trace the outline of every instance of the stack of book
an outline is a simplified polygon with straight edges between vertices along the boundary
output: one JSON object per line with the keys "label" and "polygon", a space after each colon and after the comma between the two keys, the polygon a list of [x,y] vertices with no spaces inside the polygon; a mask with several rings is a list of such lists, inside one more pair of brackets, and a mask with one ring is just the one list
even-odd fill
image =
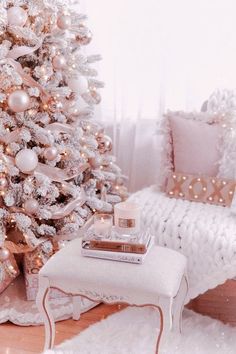
{"label": "stack of book", "polygon": [[123,237],[116,234],[112,232],[112,237],[109,239],[96,236],[93,232],[88,232],[82,240],[82,252],[81,250],[83,256],[112,260],[133,263],[142,264],[144,261],[153,243],[153,239],[148,232],[143,233],[136,237],[132,236],[128,237],[128,236]]}

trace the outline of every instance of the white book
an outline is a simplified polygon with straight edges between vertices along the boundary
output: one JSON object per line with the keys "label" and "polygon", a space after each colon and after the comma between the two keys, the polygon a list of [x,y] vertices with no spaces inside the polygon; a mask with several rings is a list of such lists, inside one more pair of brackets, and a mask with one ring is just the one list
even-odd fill
{"label": "white book", "polygon": [[124,262],[140,264],[142,264],[147,256],[154,242],[152,237],[151,236],[150,242],[148,246],[147,252],[144,254],[128,253],[122,252],[118,252],[104,251],[87,249],[83,248],[81,249],[81,253],[83,256],[102,259],[109,260]]}

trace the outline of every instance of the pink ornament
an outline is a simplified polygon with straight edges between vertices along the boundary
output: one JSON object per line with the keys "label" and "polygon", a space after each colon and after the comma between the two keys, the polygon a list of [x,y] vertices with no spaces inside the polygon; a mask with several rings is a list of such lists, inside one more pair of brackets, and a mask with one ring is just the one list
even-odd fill
{"label": "pink ornament", "polygon": [[47,160],[52,161],[58,156],[58,151],[56,147],[48,147],[50,148],[46,148],[44,151],[44,156]]}
{"label": "pink ornament", "polygon": [[39,205],[38,201],[35,199],[31,198],[27,200],[26,200],[24,204],[24,208],[26,212],[30,214],[34,214],[38,211]]}
{"label": "pink ornament", "polygon": [[1,262],[5,261],[9,258],[10,254],[9,250],[6,248],[0,248],[0,260]]}
{"label": "pink ornament", "polygon": [[19,151],[16,156],[15,159],[15,163],[19,170],[24,173],[30,173],[34,171],[38,164],[38,159],[37,155],[33,150],[29,149],[24,149],[20,151]]}
{"label": "pink ornament", "polygon": [[0,177],[0,191],[2,191],[6,189],[8,185],[8,182],[6,178],[4,177]]}
{"label": "pink ornament", "polygon": [[101,157],[99,156],[98,156],[94,158],[90,158],[89,161],[90,164],[92,168],[97,168],[101,166],[103,161]]}
{"label": "pink ornament", "polygon": [[77,94],[81,94],[80,95],[87,92],[88,88],[88,82],[87,78],[83,76],[79,76],[78,78],[74,79],[69,79],[68,81],[68,85],[71,90]]}
{"label": "pink ornament", "polygon": [[60,29],[65,30],[71,27],[71,20],[70,16],[66,15],[61,15],[59,18],[58,16],[57,25]]}
{"label": "pink ornament", "polygon": [[64,56],[62,55],[57,55],[53,58],[52,62],[54,69],[58,69],[59,70],[65,68],[66,64],[66,60]]}
{"label": "pink ornament", "polygon": [[7,11],[8,23],[8,25],[18,26],[23,27],[25,24],[28,18],[27,12],[23,9],[21,7],[15,6],[14,7],[10,7]]}
{"label": "pink ornament", "polygon": [[8,100],[8,105],[11,110],[16,113],[23,112],[29,108],[30,102],[30,98],[28,94],[25,91],[21,90],[16,90],[9,95]]}

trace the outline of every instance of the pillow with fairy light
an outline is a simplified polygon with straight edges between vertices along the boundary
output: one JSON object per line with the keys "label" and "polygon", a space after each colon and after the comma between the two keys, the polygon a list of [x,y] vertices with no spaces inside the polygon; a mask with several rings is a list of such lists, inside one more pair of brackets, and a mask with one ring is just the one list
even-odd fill
{"label": "pillow with fairy light", "polygon": [[[221,205],[226,206],[230,206],[234,195],[235,183],[233,164],[225,163],[229,154],[228,147],[229,143],[227,140],[232,129],[232,125],[225,123],[226,118],[218,117],[210,112],[173,112],[169,111],[164,117],[162,124],[162,130],[164,133],[164,138],[162,154],[162,169],[161,188],[164,189],[168,196],[172,197]],[[236,153],[236,143],[233,149]],[[236,165],[236,156],[234,160]]]}

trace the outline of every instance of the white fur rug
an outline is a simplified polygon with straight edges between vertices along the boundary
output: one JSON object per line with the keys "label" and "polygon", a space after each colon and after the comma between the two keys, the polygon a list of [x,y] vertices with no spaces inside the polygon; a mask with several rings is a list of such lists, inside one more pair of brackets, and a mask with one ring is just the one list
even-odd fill
{"label": "white fur rug", "polygon": [[[54,349],[46,352],[43,354],[153,354],[155,350],[155,344],[159,323],[159,317],[156,311],[150,308],[132,308],[130,307],[105,319],[93,325],[74,338],[63,343]],[[166,342],[162,347],[160,354],[236,354],[236,328],[225,325],[218,321],[197,314],[189,310],[184,310],[183,331],[182,335],[171,333]]]}

